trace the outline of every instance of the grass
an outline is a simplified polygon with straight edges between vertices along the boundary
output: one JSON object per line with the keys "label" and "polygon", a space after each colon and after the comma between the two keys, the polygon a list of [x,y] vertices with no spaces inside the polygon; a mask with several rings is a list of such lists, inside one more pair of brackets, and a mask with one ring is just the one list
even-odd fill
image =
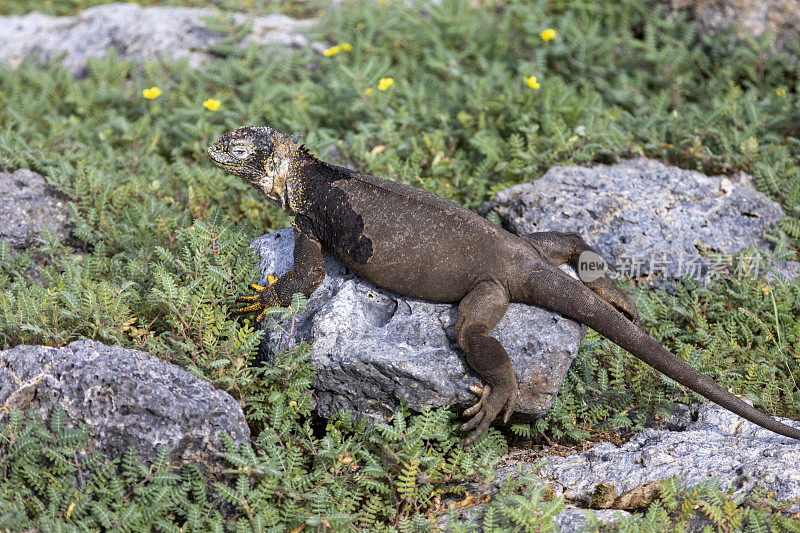
{"label": "grass", "polygon": [[[287,226],[288,219],[238,180],[211,166],[204,149],[219,135],[242,124],[267,124],[287,134],[301,134],[304,143],[321,157],[431,190],[473,208],[506,186],[534,179],[555,164],[586,164],[642,155],[711,174],[742,170],[755,176],[754,186],[780,203],[788,216],[772,236],[790,254],[800,240],[800,116],[797,63],[768,53],[768,41],[739,43],[732,33],[713,38],[696,36],[694,27],[679,17],[669,21],[655,2],[628,0],[619,3],[569,2],[455,2],[424,6],[345,2],[345,8],[321,12],[318,3],[280,3],[285,13],[324,16],[315,39],[331,44],[350,43],[354,48],[328,57],[313,52],[220,48],[221,59],[195,70],[180,62],[156,61],[140,66],[111,57],[90,62],[88,78],[78,80],[58,65],[0,67],[0,167],[35,169],[67,197],[83,252],[79,256],[48,238],[36,252],[50,261],[37,278],[29,276],[30,256],[11,257],[0,245],[0,346],[24,343],[60,346],[83,337],[145,350],[184,366],[231,393],[244,405],[256,435],[288,420],[283,437],[302,434],[308,411],[308,374],[301,361],[291,363],[290,379],[273,381],[249,365],[258,339],[249,321],[229,321],[228,307],[252,276],[247,243],[258,234]],[[655,338],[705,373],[775,415],[799,417],[800,282],[770,285],[750,278],[741,283],[723,279],[704,289],[689,282],[675,294],[640,292],[636,298]],[[559,440],[581,439],[604,427],[637,427],[673,402],[694,399],[607,341],[589,335],[550,416],[519,432]],[[410,485],[420,467],[412,453],[388,482],[379,510],[368,507],[366,497],[344,511],[349,517],[375,517],[375,523],[411,526],[434,507],[435,491]],[[38,9],[54,14],[71,14],[95,2],[20,2],[0,2],[0,15]],[[257,12],[275,7],[275,3],[225,0],[221,9]],[[346,451],[359,437],[346,431],[333,440]],[[317,449],[333,433],[319,439],[288,438]],[[164,92],[156,99],[143,99],[141,91],[155,85]],[[279,513],[274,524],[312,519],[299,511],[294,521]],[[556,38],[544,43],[539,34],[548,27],[556,30]],[[333,509],[325,499],[296,505]],[[222,102],[213,112],[201,104],[210,97]],[[385,91],[377,86],[383,77],[395,80]],[[311,459],[308,472],[330,464]],[[399,442],[383,435],[389,450]],[[524,81],[536,75],[538,90]]]}

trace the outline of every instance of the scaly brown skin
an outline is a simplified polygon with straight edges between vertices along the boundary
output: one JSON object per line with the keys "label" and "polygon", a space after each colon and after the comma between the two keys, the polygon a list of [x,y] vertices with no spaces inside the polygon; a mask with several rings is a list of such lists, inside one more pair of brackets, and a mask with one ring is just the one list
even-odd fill
{"label": "scaly brown skin", "polygon": [[786,426],[741,401],[670,353],[637,326],[638,316],[634,303],[604,276],[584,285],[556,268],[565,262],[576,266],[580,253],[592,250],[579,235],[550,232],[516,236],[449,200],[420,189],[322,162],[290,139],[266,127],[246,126],[225,134],[207,150],[215,164],[247,181],[294,219],[294,268],[266,287],[250,284],[256,294],[236,300],[245,305],[235,311],[241,313],[259,312],[259,322],[265,308],[288,305],[296,291],[309,296],[324,278],[322,251],[331,253],[362,278],[399,294],[438,302],[459,303],[455,334],[470,366],[479,373],[487,385],[475,391],[481,399],[464,414],[470,418],[461,429],[476,429],[465,442],[473,443],[504,409],[506,423],[513,412],[519,391],[508,353],[489,333],[504,315],[510,302],[533,304],[554,310],[589,326],[672,379],[750,421],[779,434],[800,440],[800,430]]}

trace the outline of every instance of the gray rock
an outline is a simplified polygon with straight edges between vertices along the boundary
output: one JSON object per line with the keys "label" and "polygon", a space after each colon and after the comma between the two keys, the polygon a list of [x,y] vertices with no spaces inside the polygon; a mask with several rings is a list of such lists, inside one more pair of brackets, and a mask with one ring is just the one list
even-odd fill
{"label": "gray rock", "polygon": [[[132,3],[117,3],[89,8],[75,16],[53,17],[34,12],[23,16],[0,17],[0,61],[16,66],[29,57],[43,62],[63,56],[62,63],[79,76],[85,74],[87,58],[103,57],[109,50],[115,50],[119,59],[134,59],[140,62],[161,55],[176,58],[188,57],[190,65],[197,66],[212,59],[210,48],[224,41],[226,36],[210,30],[204,19],[217,17],[220,12],[205,8],[163,7],[141,7]],[[311,43],[300,31],[313,24],[313,20],[296,20],[281,14],[258,16],[237,13],[232,16],[233,25],[242,25],[250,21],[254,24],[251,32],[240,45],[274,43],[287,48],[310,47],[320,48],[321,45]]]}
{"label": "gray rock", "polygon": [[[716,478],[721,489],[733,488],[736,494],[750,492],[761,484],[779,500],[794,500],[800,497],[800,442],[780,436],[749,422],[708,401],[701,406],[698,420],[689,424],[687,431],[676,432],[665,430],[646,429],[624,444],[600,443],[586,451],[564,457],[555,455],[546,457],[547,463],[536,475],[555,484],[558,493],[573,503],[586,504],[599,483],[613,484],[617,494],[628,492],[648,482],[657,482],[676,475],[682,486],[690,486]],[[497,484],[516,472],[516,465],[497,472]],[[800,428],[800,421],[781,420],[791,426]]]}
{"label": "gray rock", "polygon": [[36,240],[43,236],[45,227],[57,235],[60,241],[68,241],[70,237],[71,225],[68,221],[68,212],[67,203],[56,190],[49,185],[41,175],[26,169],[19,169],[12,173],[0,172],[0,240],[4,240],[8,243],[12,253],[27,250],[36,245]]}
{"label": "gray rock", "polygon": [[775,36],[773,51],[783,48],[791,49],[800,38],[800,7],[797,0],[668,0],[667,4],[671,16],[684,12],[689,18],[697,23],[701,33],[720,34],[734,25],[740,37],[747,35],[759,40],[768,31]]}
{"label": "gray rock", "polygon": [[[468,385],[482,383],[467,365],[463,355],[456,345],[453,332],[457,306],[406,298],[381,289],[349,273],[338,260],[325,255],[326,278],[309,300],[305,312],[290,324],[268,324],[264,350],[269,355],[279,353],[297,341],[307,341],[313,348],[312,362],[316,370],[314,385],[318,413],[327,417],[344,410],[373,421],[383,421],[395,411],[403,399],[416,411],[428,407],[449,406],[466,407],[478,399],[469,392]],[[520,402],[517,407],[517,414],[540,418],[550,408],[585,333],[584,327],[555,313],[533,306],[513,304],[493,333],[509,352],[520,386]],[[282,275],[293,265],[293,235],[290,228],[257,238],[252,245],[261,256],[262,285],[267,274]]]}
{"label": "gray rock", "polygon": [[[622,518],[631,516],[631,513],[622,510],[608,509],[595,510],[581,508],[569,505],[565,505],[564,509],[553,518],[561,533],[572,533],[586,531],[586,527],[591,516],[600,521],[607,523],[617,522]],[[489,504],[479,504],[474,506],[454,513],[455,517],[447,516],[440,519],[437,524],[437,529],[441,531],[451,531],[450,523],[456,521],[463,526],[467,522],[474,531],[484,531],[484,517]],[[498,492],[499,488],[495,488],[489,491],[493,496]]]}
{"label": "gray rock", "polygon": [[566,507],[553,518],[561,533],[569,533],[585,531],[590,516],[604,523],[613,523],[631,515],[631,513],[625,511],[612,509],[601,509],[597,510],[585,509],[574,507]]}
{"label": "gray rock", "polygon": [[[586,451],[565,456],[534,453],[538,459],[533,463],[516,459],[519,455],[530,457],[532,449],[512,450],[501,461],[490,484],[466,483],[467,491],[472,494],[497,496],[503,483],[532,471],[542,484],[552,484],[555,489],[554,495],[565,499],[565,508],[554,518],[561,532],[585,531],[590,515],[603,522],[613,522],[634,515],[630,512],[618,509],[587,509],[589,502],[598,485],[612,485],[617,496],[627,493],[643,495],[648,492],[639,490],[647,483],[659,482],[676,475],[681,486],[687,487],[715,479],[722,490],[732,489],[735,494],[748,493],[761,486],[774,495],[775,500],[797,500],[800,496],[800,442],[765,430],[710,402],[695,406],[676,406],[673,417],[679,422],[666,424],[682,428],[678,431],[667,429],[646,429],[624,444],[598,443]],[[481,525],[487,506],[483,504],[459,511],[455,518]],[[440,529],[448,530],[449,518],[439,522]],[[800,427],[800,421],[780,420],[794,427]],[[697,419],[693,421],[691,413],[697,411]],[[652,500],[640,497],[639,502]],[[538,466],[543,459],[545,466]],[[796,504],[793,511],[800,509]]]}
{"label": "gray rock", "polygon": [[20,346],[0,352],[0,419],[0,424],[5,422],[8,408],[32,409],[45,420],[55,405],[62,406],[71,422],[85,422],[91,434],[90,444],[108,458],[118,458],[129,448],[133,448],[142,460],[152,460],[161,444],[171,448],[171,460],[176,463],[194,461],[211,474],[229,466],[216,454],[224,449],[221,438],[222,432],[226,432],[238,443],[249,442],[249,430],[240,406],[229,394],[215,389],[207,382],[180,368],[144,352],[106,345],[92,341],[77,341],[59,349],[42,346]]}
{"label": "gray rock", "polygon": [[779,205],[750,186],[746,174],[729,177],[709,177],[697,172],[666,166],[657,161],[640,158],[612,166],[580,167],[552,167],[537,181],[512,187],[496,193],[494,207],[505,227],[518,234],[546,231],[578,232],[612,266],[618,277],[645,282],[657,288],[671,289],[686,274],[704,281],[722,273],[741,274],[730,269],[730,255],[753,244],[766,245],[762,238],[784,215]]}
{"label": "gray rock", "polygon": [[[533,471],[542,484],[554,484],[555,495],[565,498],[565,507],[554,519],[562,533],[585,531],[590,516],[604,523],[615,522],[634,515],[630,512],[618,509],[587,509],[588,502],[598,485],[612,485],[617,496],[632,491],[634,495],[645,483],[658,482],[675,475],[682,486],[688,487],[716,478],[723,491],[732,486],[735,493],[748,493],[760,485],[775,493],[775,499],[796,499],[800,494],[800,443],[774,434],[744,420],[715,404],[708,402],[698,406],[698,420],[691,422],[690,412],[696,408],[676,405],[674,418],[679,418],[681,431],[647,429],[625,444],[599,443],[586,451],[565,456],[557,455],[543,457],[547,464],[538,469],[531,463],[513,459],[517,452],[512,451],[502,461],[505,465],[498,468],[491,485],[467,484],[469,493],[497,495],[504,483],[525,473]],[[459,518],[481,525],[487,507],[484,503],[461,512]],[[443,519],[439,529],[447,530],[448,521]],[[705,525],[704,521],[691,531],[699,531]],[[800,427],[800,422],[788,421],[791,426]]]}
{"label": "gray rock", "polygon": [[783,262],[778,262],[773,266],[772,270],[765,275],[766,280],[771,283],[777,283],[779,278],[785,283],[789,283],[800,277],[800,262],[796,261],[781,261]]}
{"label": "gray rock", "polygon": [[699,404],[694,404],[691,406],[683,404],[675,403],[672,408],[670,417],[665,420],[660,424],[655,426],[658,429],[666,429],[672,431],[686,431],[692,423],[698,419]]}

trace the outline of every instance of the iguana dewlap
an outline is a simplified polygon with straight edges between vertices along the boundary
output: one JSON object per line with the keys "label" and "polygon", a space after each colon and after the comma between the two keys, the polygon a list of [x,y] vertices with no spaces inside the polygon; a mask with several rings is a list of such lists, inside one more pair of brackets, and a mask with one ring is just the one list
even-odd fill
{"label": "iguana dewlap", "polygon": [[312,294],[324,277],[323,250],[329,252],[362,278],[398,294],[438,302],[459,303],[455,334],[469,364],[485,380],[478,402],[464,413],[471,419],[461,427],[465,430],[476,428],[466,443],[474,442],[503,410],[507,422],[517,400],[517,382],[506,350],[489,334],[505,313],[509,302],[532,304],[554,310],[589,326],[676,381],[750,421],[782,435],[800,439],[800,431],[775,420],[732,395],[670,353],[638,327],[638,315],[631,299],[616,288],[606,275],[582,284],[556,268],[565,262],[577,266],[579,255],[592,249],[576,234],[543,232],[517,237],[460,205],[429,192],[320,161],[290,139],[267,127],[246,126],[225,134],[207,150],[215,164],[247,181],[294,219],[294,268],[267,286],[249,285],[257,294],[237,299],[245,305],[235,311],[241,313],[257,312],[260,322],[265,308],[288,305],[294,293]]}

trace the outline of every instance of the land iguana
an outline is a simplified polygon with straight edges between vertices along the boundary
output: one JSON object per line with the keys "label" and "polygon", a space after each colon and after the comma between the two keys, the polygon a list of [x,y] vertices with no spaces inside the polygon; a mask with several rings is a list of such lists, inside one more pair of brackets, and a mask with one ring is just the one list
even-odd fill
{"label": "land iguana", "polygon": [[268,127],[244,126],[224,135],[207,150],[215,165],[245,180],[294,219],[294,268],[278,278],[271,276],[269,286],[248,285],[256,294],[238,297],[236,313],[257,313],[259,323],[268,307],[289,305],[294,293],[312,294],[324,278],[323,250],[333,255],[360,277],[400,295],[445,303],[459,303],[454,335],[469,364],[482,378],[486,385],[472,390],[481,398],[464,412],[463,431],[475,430],[465,441],[472,444],[504,409],[504,422],[508,422],[518,399],[518,386],[508,353],[490,333],[504,315],[511,301],[545,307],[587,325],[670,378],[752,422],[781,435],[800,439],[800,430],[784,425],[734,396],[666,350],[638,325],[639,317],[633,300],[615,286],[606,274],[584,284],[557,268],[566,262],[576,268],[581,253],[593,250],[575,233],[541,232],[518,237],[466,208],[430,192],[321,161],[291,139]]}

